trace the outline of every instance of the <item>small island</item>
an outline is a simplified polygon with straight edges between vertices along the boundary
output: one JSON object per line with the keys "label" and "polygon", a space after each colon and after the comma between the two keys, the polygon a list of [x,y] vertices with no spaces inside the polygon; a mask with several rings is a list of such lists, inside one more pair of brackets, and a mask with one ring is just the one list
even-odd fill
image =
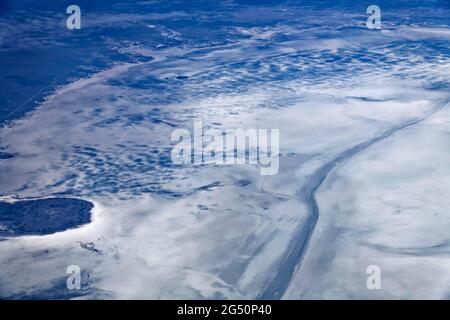
{"label": "small island", "polygon": [[43,199],[21,200],[12,202],[0,201],[0,237],[13,237],[27,235],[45,235],[74,228],[90,222],[91,215],[92,203],[84,200],[72,198],[41,198]]}

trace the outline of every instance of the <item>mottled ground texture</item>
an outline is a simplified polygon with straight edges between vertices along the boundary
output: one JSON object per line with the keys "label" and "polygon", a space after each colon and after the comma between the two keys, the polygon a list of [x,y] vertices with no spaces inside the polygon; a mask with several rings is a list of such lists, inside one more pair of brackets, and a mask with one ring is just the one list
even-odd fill
{"label": "mottled ground texture", "polygon": [[[381,30],[366,29],[368,3],[348,0],[324,1],[76,1],[82,12],[81,30],[66,29],[66,1],[6,1],[0,1],[0,219],[2,240],[0,244],[0,298],[163,299],[251,299],[258,298],[287,299],[450,298],[450,110],[450,3],[445,0],[408,1],[381,0],[376,3],[381,9]],[[174,129],[193,129],[194,121],[201,120],[206,129],[280,129],[280,166],[277,175],[263,177],[254,165],[177,165],[171,162],[171,135]],[[66,269],[72,264],[81,267],[81,290],[66,289]],[[368,290],[366,269],[373,264],[381,269],[381,289]]]}

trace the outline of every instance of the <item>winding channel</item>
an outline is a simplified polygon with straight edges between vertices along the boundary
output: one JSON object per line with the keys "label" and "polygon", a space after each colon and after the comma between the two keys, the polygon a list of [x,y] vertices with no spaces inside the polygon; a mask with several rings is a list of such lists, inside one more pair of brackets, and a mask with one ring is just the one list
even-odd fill
{"label": "winding channel", "polygon": [[273,300],[282,298],[294,274],[300,267],[319,217],[319,210],[315,195],[317,190],[330,172],[338,165],[376,143],[390,137],[395,133],[406,128],[421,122],[427,119],[435,113],[446,107],[450,100],[443,102],[434,108],[423,117],[410,120],[403,123],[384,132],[380,135],[371,139],[356,145],[340,153],[332,160],[322,165],[311,175],[307,179],[306,183],[296,195],[306,204],[308,215],[304,225],[300,225],[294,233],[295,237],[291,241],[286,252],[280,264],[275,277],[273,277],[257,299],[262,299]]}

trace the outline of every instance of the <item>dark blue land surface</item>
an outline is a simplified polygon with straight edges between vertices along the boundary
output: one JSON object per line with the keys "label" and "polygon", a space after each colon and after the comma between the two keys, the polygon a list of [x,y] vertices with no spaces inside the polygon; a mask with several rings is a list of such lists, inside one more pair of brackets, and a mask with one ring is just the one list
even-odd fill
{"label": "dark blue land surface", "polygon": [[[22,117],[37,106],[58,87],[108,68],[114,64],[127,62],[131,63],[146,61],[149,57],[124,51],[119,49],[139,44],[154,50],[182,47],[204,47],[232,43],[238,36],[224,32],[224,28],[239,27],[255,27],[280,23],[297,24],[308,17],[286,17],[279,13],[272,16],[250,15],[230,22],[228,15],[238,8],[248,8],[250,12],[256,8],[268,8],[283,5],[289,7],[303,5],[320,10],[337,7],[348,13],[365,13],[368,3],[344,0],[334,1],[320,1],[242,0],[234,1],[232,5],[226,1],[191,1],[181,0],[149,2],[112,0],[108,1],[93,1],[79,0],[75,3],[82,8],[82,28],[78,30],[68,30],[65,25],[67,17],[66,8],[73,3],[65,1],[0,0],[0,18],[4,21],[0,25],[0,124]],[[138,13],[143,17],[152,17],[152,22],[160,27],[174,29],[183,33],[183,37],[166,37],[154,29],[149,29],[146,19],[136,21],[133,17],[117,23],[109,18],[114,15],[133,16]],[[406,1],[385,0],[376,2],[385,10],[415,8],[420,5],[424,10],[437,4],[433,3],[414,0]],[[424,12],[411,9],[415,22],[419,23],[428,17]],[[388,23],[391,19],[406,23],[405,17],[385,15],[382,20]],[[437,12],[433,18],[436,22],[446,23],[448,17]],[[186,15],[179,19],[169,18],[170,14],[183,11]],[[441,6],[450,6],[450,1],[439,0],[435,2]],[[199,12],[208,15],[209,19],[203,19]],[[185,79],[182,74],[177,80]]]}
{"label": "dark blue land surface", "polygon": [[64,198],[50,198],[48,199],[42,199],[18,201],[13,203],[0,202],[0,236],[44,235],[62,231],[82,225],[90,222],[91,210],[93,206],[90,202],[78,199]]}

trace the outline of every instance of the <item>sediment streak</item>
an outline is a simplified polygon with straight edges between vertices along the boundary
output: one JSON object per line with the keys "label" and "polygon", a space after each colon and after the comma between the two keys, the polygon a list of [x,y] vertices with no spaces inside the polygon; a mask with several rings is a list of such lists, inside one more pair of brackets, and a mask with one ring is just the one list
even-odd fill
{"label": "sediment streak", "polygon": [[270,280],[268,284],[258,297],[260,299],[281,299],[289,285],[294,274],[300,267],[319,217],[319,210],[315,195],[317,190],[330,172],[339,164],[359,153],[374,144],[390,137],[395,133],[408,127],[412,126],[425,120],[448,105],[449,99],[434,108],[423,117],[410,120],[403,123],[382,133],[381,135],[356,145],[340,153],[332,160],[324,164],[308,177],[306,183],[297,195],[306,205],[308,215],[305,224],[298,226],[284,256],[279,265],[276,276]]}

